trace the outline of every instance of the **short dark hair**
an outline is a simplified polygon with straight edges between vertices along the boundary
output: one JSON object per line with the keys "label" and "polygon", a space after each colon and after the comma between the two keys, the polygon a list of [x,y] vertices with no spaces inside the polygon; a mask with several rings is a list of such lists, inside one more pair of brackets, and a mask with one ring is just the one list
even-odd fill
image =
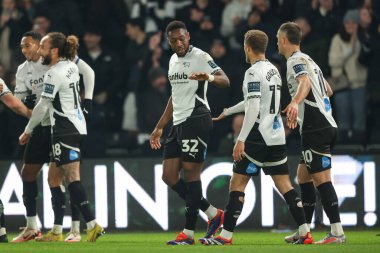
{"label": "short dark hair", "polygon": [[40,33],[33,31],[27,31],[29,32],[25,32],[22,36],[23,37],[30,37],[34,40],[39,42],[40,40],[41,42],[42,37]]}
{"label": "short dark hair", "polygon": [[127,21],[127,23],[135,27],[136,27],[136,26],[140,28],[140,30],[144,32],[145,30],[145,22],[144,18],[138,17],[140,18],[133,18]]}
{"label": "short dark hair", "polygon": [[187,30],[187,28],[184,22],[176,20],[175,20],[171,22],[167,25],[166,30],[166,35],[170,34],[168,33],[170,32],[177,29],[182,29]]}
{"label": "short dark hair", "polygon": [[258,53],[265,53],[268,43],[268,37],[265,32],[258,30],[250,30],[245,33],[244,40],[245,44],[251,48],[254,51]]}
{"label": "short dark hair", "polygon": [[281,25],[279,30],[284,33],[290,43],[294,45],[300,45],[302,36],[302,32],[300,27],[299,26],[299,25],[294,22],[287,22]]}

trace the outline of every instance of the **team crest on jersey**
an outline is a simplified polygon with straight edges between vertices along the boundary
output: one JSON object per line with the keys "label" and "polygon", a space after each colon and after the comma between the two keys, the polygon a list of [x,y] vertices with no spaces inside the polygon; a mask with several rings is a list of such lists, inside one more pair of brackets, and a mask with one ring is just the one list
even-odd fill
{"label": "team crest on jersey", "polygon": [[44,88],[44,92],[49,94],[53,94],[53,93],[55,86],[55,85],[45,83]]}
{"label": "team crest on jersey", "polygon": [[210,67],[214,69],[218,67],[218,66],[215,62],[210,60],[209,62],[208,60],[208,65],[209,63]]}
{"label": "team crest on jersey", "polygon": [[260,92],[260,82],[249,82],[248,85],[248,93],[253,92]]}
{"label": "team crest on jersey", "polygon": [[306,71],[306,65],[304,64],[297,64],[293,66],[293,69],[295,72],[297,74],[301,72]]}
{"label": "team crest on jersey", "polygon": [[190,66],[190,62],[183,62],[183,66],[189,68]]}

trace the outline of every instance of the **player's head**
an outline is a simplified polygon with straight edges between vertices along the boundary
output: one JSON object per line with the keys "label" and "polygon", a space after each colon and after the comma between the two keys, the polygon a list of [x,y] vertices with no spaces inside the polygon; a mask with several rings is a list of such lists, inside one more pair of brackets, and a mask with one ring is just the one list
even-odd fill
{"label": "player's head", "polygon": [[189,32],[188,32],[185,24],[181,21],[176,20],[169,23],[166,28],[166,33],[168,41],[169,44],[172,50],[180,57],[181,57],[185,56],[188,50],[189,46],[190,36]]}
{"label": "player's head", "polygon": [[77,36],[71,35],[66,37],[65,35],[59,32],[52,32],[44,36],[40,44],[39,54],[41,55],[42,59],[42,64],[49,65],[56,62],[60,58],[71,60],[75,58],[79,44]]}
{"label": "player's head", "polygon": [[40,42],[42,38],[40,34],[36,32],[32,31],[30,31],[23,34],[20,45],[21,49],[21,50],[27,61],[36,61],[40,58],[37,52],[38,51]]}
{"label": "player's head", "polygon": [[244,49],[247,63],[250,63],[250,56],[252,55],[265,54],[268,43],[268,37],[263,31],[257,30],[250,30],[245,33],[244,38]]}
{"label": "player's head", "polygon": [[300,46],[302,36],[302,32],[300,27],[299,26],[299,25],[294,22],[287,22],[283,24],[282,24],[279,29],[277,33],[277,42],[279,53],[283,55],[286,55],[288,50],[292,50],[293,45],[294,46]]}

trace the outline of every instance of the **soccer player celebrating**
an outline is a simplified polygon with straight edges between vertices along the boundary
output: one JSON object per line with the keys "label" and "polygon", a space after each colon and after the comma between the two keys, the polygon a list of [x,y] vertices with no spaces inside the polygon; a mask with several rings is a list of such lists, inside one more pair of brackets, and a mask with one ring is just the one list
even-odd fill
{"label": "soccer player celebrating", "polygon": [[[62,185],[63,175],[56,166],[54,161],[50,160],[51,150],[51,127],[49,114],[46,114],[42,122],[34,129],[29,142],[27,144],[24,155],[24,164],[21,173],[23,184],[23,196],[26,213],[27,225],[19,235],[13,238],[12,242],[25,242],[33,239],[37,237],[39,241],[63,241],[62,227],[65,205],[64,185]],[[16,75],[16,81],[15,96],[20,99],[26,102],[28,107],[33,108],[35,104],[40,98],[42,92],[44,76],[49,66],[41,64],[40,55],[37,53],[42,36],[38,33],[32,31],[24,33],[21,42],[21,50],[26,59],[24,63],[19,66]],[[44,163],[50,161],[48,179],[52,197],[52,204],[55,218],[53,228],[45,237],[40,237],[40,233],[37,226],[36,205],[36,200],[38,192],[37,185],[37,176]],[[85,62],[76,57],[74,61],[83,75],[85,87],[85,99],[83,103],[87,111],[91,111],[91,102],[94,84],[94,72]],[[76,242],[81,240],[79,230],[79,218],[75,209],[72,216],[72,228],[65,241]]]}
{"label": "soccer player celebrating", "polygon": [[[317,188],[320,194],[323,207],[330,221],[331,227],[331,231],[325,238],[315,243],[320,244],[341,243],[345,243],[345,237],[341,223],[338,207],[338,198],[331,180],[331,148],[336,138],[337,126],[332,115],[332,110],[329,98],[332,94],[332,90],[327,82],[324,78],[322,72],[316,63],[307,55],[300,51],[301,33],[300,27],[296,23],[288,22],[281,25],[277,34],[279,53],[285,56],[287,60],[287,81],[292,100],[284,111],[287,115],[287,124],[293,130],[299,123],[302,142],[302,157],[297,172],[297,176],[301,191],[301,196],[304,206],[307,221],[310,225],[313,214],[316,200],[314,186]],[[296,233],[285,238],[288,243],[297,240],[300,234]]]}
{"label": "soccer player celebrating", "polygon": [[245,73],[243,85],[244,100],[236,105],[227,109],[215,120],[219,120],[236,113],[245,112],[243,125],[233,150],[233,156],[234,160],[233,173],[230,183],[230,191],[229,200],[225,210],[225,217],[222,230],[219,236],[211,238],[201,238],[200,242],[205,245],[231,245],[234,228],[243,208],[246,186],[252,176],[258,176],[262,167],[265,174],[271,176],[276,187],[283,196],[298,227],[300,238],[296,244],[311,244],[313,240],[310,234],[310,230],[307,224],[301,200],[292,186],[290,181],[287,160],[285,140],[285,133],[280,113],[281,78],[277,68],[265,58],[265,53],[268,42],[268,37],[264,32],[257,30],[249,30],[244,37],[244,49],[247,63],[253,64]]}
{"label": "soccer player celebrating", "polygon": [[[170,47],[174,52],[169,63],[169,79],[172,89],[172,95],[162,116],[151,135],[150,144],[153,149],[161,148],[160,139],[163,129],[173,117],[173,126],[165,143],[163,157],[163,179],[186,203],[186,222],[184,230],[173,240],[166,243],[170,245],[194,245],[194,231],[199,209],[205,212],[209,219],[208,229],[205,237],[212,237],[223,222],[223,212],[210,205],[202,196],[202,188],[200,174],[206,154],[212,123],[209,106],[206,99],[207,85],[211,83],[218,87],[229,87],[229,79],[225,74],[214,62],[209,54],[189,44],[190,36],[185,24],[180,21],[172,21],[166,28],[166,33]],[[185,180],[180,179],[179,173],[182,168],[184,170]]]}
{"label": "soccer player celebrating", "polygon": [[28,123],[23,134],[20,137],[20,144],[23,145],[27,143],[32,132],[44,118],[49,110],[52,134],[52,145],[54,160],[64,176],[65,181],[68,185],[68,189],[70,193],[71,201],[78,207],[84,218],[87,224],[87,241],[94,242],[104,233],[103,228],[96,223],[94,216],[90,208],[90,204],[87,198],[85,190],[80,180],[80,160],[81,158],[80,145],[87,133],[86,127],[86,123],[83,112],[80,106],[79,85],[79,73],[77,65],[72,61],[75,57],[78,40],[75,36],[66,36],[61,33],[54,32],[48,34],[41,40],[38,52],[42,58],[42,64],[50,66],[44,77],[43,86],[43,91],[40,99],[33,111],[31,118]]}
{"label": "soccer player celebrating", "polygon": [[[29,109],[19,100],[15,97],[13,95],[6,85],[4,81],[0,78],[0,101],[2,102],[9,108],[16,113],[28,118],[31,116],[31,110],[27,110]],[[8,242],[5,225],[4,208],[4,207],[2,202],[0,198],[0,243],[4,243]]]}

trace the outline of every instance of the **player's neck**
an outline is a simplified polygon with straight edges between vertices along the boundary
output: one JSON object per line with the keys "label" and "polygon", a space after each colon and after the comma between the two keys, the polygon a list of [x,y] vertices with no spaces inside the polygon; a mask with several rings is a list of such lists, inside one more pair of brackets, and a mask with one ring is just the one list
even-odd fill
{"label": "player's neck", "polygon": [[297,45],[294,45],[290,46],[285,55],[284,55],[286,59],[290,58],[293,54],[300,51],[300,47]]}
{"label": "player's neck", "polygon": [[63,60],[63,58],[56,57],[52,57],[51,62],[49,66],[52,66],[59,62],[61,60]]}
{"label": "player's neck", "polygon": [[266,60],[265,54],[253,54],[251,58],[250,57],[250,61],[252,65],[256,63],[257,62]]}

